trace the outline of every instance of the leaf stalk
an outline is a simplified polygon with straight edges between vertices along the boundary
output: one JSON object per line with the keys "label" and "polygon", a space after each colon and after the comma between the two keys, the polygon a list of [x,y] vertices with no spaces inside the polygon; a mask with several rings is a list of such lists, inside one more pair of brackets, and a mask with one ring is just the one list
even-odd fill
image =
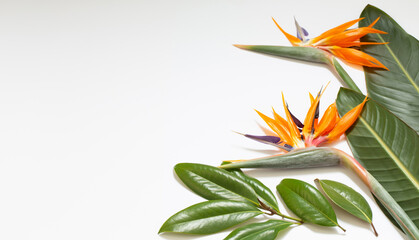
{"label": "leaf stalk", "polygon": [[351,89],[360,93],[361,93],[361,91],[356,84],[348,74],[345,70],[336,59],[335,57],[332,57],[331,67],[340,77],[343,81],[343,82],[346,86],[344,87],[347,87]]}

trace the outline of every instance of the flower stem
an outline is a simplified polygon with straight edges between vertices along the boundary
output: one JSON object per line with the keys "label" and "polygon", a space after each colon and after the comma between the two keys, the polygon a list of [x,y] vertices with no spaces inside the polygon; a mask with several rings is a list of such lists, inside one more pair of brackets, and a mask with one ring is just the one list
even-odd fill
{"label": "flower stem", "polygon": [[418,240],[419,238],[419,230],[407,214],[381,184],[355,159],[349,155],[342,151],[337,150],[337,154],[341,155],[341,160],[343,165],[354,171],[366,185],[374,195],[388,211],[394,219],[399,225],[403,230],[408,238]]}
{"label": "flower stem", "polygon": [[344,86],[351,89],[360,93],[361,93],[361,91],[356,84],[344,69],[334,57],[333,56],[332,64],[331,64],[334,69],[339,76],[340,76],[343,81],[347,86]]}

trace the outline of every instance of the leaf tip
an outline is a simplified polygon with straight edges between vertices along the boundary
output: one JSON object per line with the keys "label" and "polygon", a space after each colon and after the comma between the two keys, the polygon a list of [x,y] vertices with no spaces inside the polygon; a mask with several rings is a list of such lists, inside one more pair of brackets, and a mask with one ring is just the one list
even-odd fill
{"label": "leaf tip", "polygon": [[233,46],[238,48],[247,50],[251,47],[248,45],[234,44],[233,45]]}

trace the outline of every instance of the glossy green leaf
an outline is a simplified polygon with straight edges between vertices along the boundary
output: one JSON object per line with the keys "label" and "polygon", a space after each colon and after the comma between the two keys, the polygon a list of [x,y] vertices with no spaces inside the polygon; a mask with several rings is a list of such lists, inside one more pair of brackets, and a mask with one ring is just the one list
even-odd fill
{"label": "glossy green leaf", "polygon": [[337,219],[335,213],[330,204],[322,194],[314,187],[306,182],[294,179],[283,179],[277,187],[278,191],[288,208],[293,212],[299,217],[305,221],[324,226],[338,226],[345,231],[337,222]]}
{"label": "glossy green leaf", "polygon": [[196,234],[211,234],[228,228],[234,226],[258,215],[263,214],[255,206],[249,203],[226,200],[211,200],[213,201],[202,202],[184,209],[170,217],[162,226],[158,233],[167,232],[187,233]]}
{"label": "glossy green leaf", "polygon": [[227,236],[224,240],[274,240],[277,236],[280,231],[286,229],[294,223],[281,220],[269,220],[265,222],[249,224],[242,227],[236,229]]}
{"label": "glossy green leaf", "polygon": [[406,32],[387,14],[374,6],[368,5],[360,16],[366,18],[359,23],[362,28],[369,25],[380,16],[379,21],[375,24],[374,28],[387,32],[389,34],[367,34],[361,41],[388,42],[388,44],[382,45],[366,45],[362,47],[363,51],[374,57],[387,67],[389,71],[373,68],[365,68],[366,85],[369,97],[381,104],[410,126],[417,132],[419,132],[419,41],[415,38]]}
{"label": "glossy green leaf", "polygon": [[244,173],[239,169],[233,169],[228,172],[230,172],[238,177],[250,185],[255,191],[258,196],[258,199],[275,211],[279,212],[279,209],[277,200],[275,196],[269,188],[257,179],[249,176]]}
{"label": "glossy green leaf", "polygon": [[303,47],[296,47],[280,46],[258,45],[233,45],[241,49],[264,54],[272,56],[288,58],[305,61],[326,64],[330,64],[330,61],[326,52],[315,48]]}
{"label": "glossy green leaf", "polygon": [[[347,132],[347,138],[350,146],[355,157],[394,199],[410,218],[396,217],[400,218],[398,222],[404,230],[414,235],[418,234],[419,216],[419,137],[417,133],[403,122],[373,100],[369,100],[365,105],[363,111],[358,120]],[[357,105],[364,99],[363,95],[347,89],[341,89],[336,100],[337,107],[340,115],[344,114]],[[409,220],[413,222],[415,226],[409,226]]]}
{"label": "glossy green leaf", "polygon": [[195,193],[209,200],[225,199],[239,201],[247,201],[259,206],[257,195],[251,186],[241,179],[225,170],[215,167],[201,164],[185,163],[180,163],[175,166],[174,169],[179,179]]}
{"label": "glossy green leaf", "polygon": [[[335,204],[351,214],[369,223],[372,225],[372,212],[370,207],[368,203],[364,197],[353,189],[346,185],[335,181],[329,180],[322,180],[316,179],[322,189],[329,199],[331,199]],[[373,226],[374,232],[375,232],[375,228]]]}

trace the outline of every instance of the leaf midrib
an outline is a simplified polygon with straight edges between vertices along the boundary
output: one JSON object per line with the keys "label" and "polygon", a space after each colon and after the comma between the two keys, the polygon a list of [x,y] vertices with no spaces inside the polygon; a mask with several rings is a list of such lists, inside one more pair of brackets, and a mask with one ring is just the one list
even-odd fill
{"label": "leaf midrib", "polygon": [[377,141],[383,148],[394,162],[416,188],[418,191],[419,189],[419,183],[416,179],[405,166],[401,161],[395,154],[387,145],[384,141],[378,134],[367,122],[362,116],[359,116],[359,119],[364,125],[367,129],[374,137]]}
{"label": "leaf midrib", "polygon": [[314,208],[324,216],[337,226],[339,226],[339,224],[331,219],[324,213],[319,209],[308,201],[303,197],[301,195],[294,191],[290,188],[287,186],[286,186],[289,190],[297,195],[306,202]]}
{"label": "leaf midrib", "polygon": [[230,215],[246,213],[255,213],[262,214],[263,212],[255,210],[249,211],[251,210],[245,210],[247,211],[242,211],[226,213],[214,216],[199,218],[191,220],[187,220],[187,219],[183,221],[180,221],[172,225],[178,225],[192,222],[197,221],[208,219],[214,218],[221,217],[225,215]]}
{"label": "leaf midrib", "polygon": [[[373,220],[369,218],[363,210],[362,210],[357,206],[351,202],[346,199],[346,198],[341,195],[336,191],[335,191],[338,195],[342,197],[343,200],[347,202],[353,206],[367,218],[370,224],[372,221]],[[334,201],[333,200],[330,196],[326,191],[324,191],[329,198],[332,199],[332,200],[335,204],[340,205]],[[334,191],[333,189],[332,191]]]}
{"label": "leaf midrib", "polygon": [[[389,44],[384,44],[384,45],[387,49],[391,55],[394,59],[401,70],[405,75],[408,80],[414,87],[418,94],[419,94],[419,88],[413,80],[409,73],[407,71],[401,63],[397,56],[395,55],[393,51],[389,46]],[[375,35],[380,39],[381,43],[385,43],[384,39],[382,38],[380,34],[376,33],[373,35]],[[368,13],[368,19],[371,23],[370,15]]]}
{"label": "leaf midrib", "polygon": [[[409,73],[407,71],[401,63],[397,56],[395,55],[393,51],[389,46],[388,44],[385,44],[385,46],[391,55],[394,59],[401,70],[409,81],[414,87],[418,94],[419,94],[419,88],[413,80]],[[379,38],[382,43],[384,43],[384,39],[378,34],[376,34],[378,38]]]}
{"label": "leaf midrib", "polygon": [[[237,193],[222,186],[204,177],[190,170],[185,170],[207,181],[233,194],[241,197],[258,206],[259,204],[252,200],[244,196]],[[250,187],[250,190],[251,188],[254,192],[254,190]],[[256,196],[257,196],[256,192],[255,195]]]}

